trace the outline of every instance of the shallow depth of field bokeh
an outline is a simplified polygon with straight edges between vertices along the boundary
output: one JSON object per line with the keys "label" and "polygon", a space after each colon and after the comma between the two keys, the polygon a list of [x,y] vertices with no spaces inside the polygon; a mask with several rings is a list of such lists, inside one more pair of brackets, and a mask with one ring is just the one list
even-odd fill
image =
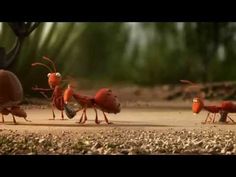
{"label": "shallow depth of field bokeh", "polygon": [[[32,62],[39,61],[42,56],[47,56],[55,61],[58,69],[64,77],[71,77],[78,81],[79,88],[92,88],[96,86],[111,85],[128,85],[153,86],[163,84],[174,84],[178,83],[179,79],[188,79],[197,82],[226,81],[234,81],[236,77],[235,67],[236,63],[236,23],[197,23],[193,22],[163,23],[158,22],[154,23],[91,23],[47,22],[40,25],[25,41],[22,49],[14,65],[10,70],[16,73],[23,85],[26,94],[32,94],[31,87],[36,83],[43,87],[47,87],[46,76],[48,71],[40,67],[34,68],[30,67]],[[10,49],[16,38],[7,23],[0,23],[0,45]]]}
{"label": "shallow depth of field bokeh", "polygon": [[[236,124],[223,124],[219,122],[212,124],[200,124],[206,118],[207,110],[193,116],[191,107],[193,98],[197,95],[204,99],[204,105],[221,105],[222,100],[236,100],[236,74],[235,70],[236,62],[236,23],[198,23],[194,22],[144,23],[97,23],[42,22],[24,41],[20,53],[9,68],[4,68],[15,73],[23,85],[24,97],[20,106],[27,112],[27,118],[32,122],[28,122],[17,116],[17,126],[12,121],[12,115],[6,115],[4,124],[0,121],[0,154],[120,154],[236,154]],[[48,70],[43,67],[32,67],[31,64],[35,62],[42,62],[51,65],[46,61],[41,59],[43,55],[52,59],[56,64],[57,70],[66,81],[60,86],[63,90],[69,82],[75,84],[77,92],[82,95],[94,95],[100,87],[110,87],[121,103],[121,112],[117,114],[107,114],[108,119],[115,124],[106,124],[101,111],[98,109],[98,116],[102,124],[95,124],[95,113],[93,109],[87,109],[88,121],[83,124],[77,124],[82,114],[78,112],[74,118],[61,121],[61,111],[55,109],[56,120],[48,120],[53,117],[50,102],[37,92],[32,91],[32,87],[49,88],[47,81]],[[7,22],[0,22],[0,52],[1,62],[6,60],[4,49],[9,50],[14,44],[16,37]],[[180,84],[180,79],[189,80],[199,84],[195,85]],[[29,29],[24,27],[27,23],[19,28],[20,34],[24,36]],[[236,121],[235,114],[231,111],[230,116]],[[73,106],[77,109],[80,105],[74,102]],[[215,116],[218,122],[220,114]]]}

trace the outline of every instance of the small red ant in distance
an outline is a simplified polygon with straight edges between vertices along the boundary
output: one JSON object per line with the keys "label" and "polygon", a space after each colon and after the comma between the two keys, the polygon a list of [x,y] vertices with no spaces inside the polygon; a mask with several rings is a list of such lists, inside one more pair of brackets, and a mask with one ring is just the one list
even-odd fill
{"label": "small red ant in distance", "polygon": [[51,120],[55,120],[54,106],[55,107],[61,111],[61,117],[63,121],[64,119],[64,114],[63,114],[65,103],[64,105],[63,95],[63,91],[61,87],[58,85],[60,85],[62,81],[62,77],[60,73],[56,70],[55,64],[52,60],[47,57],[44,56],[42,59],[43,59],[50,62],[52,64],[53,68],[53,70],[48,66],[42,63],[36,62],[38,63],[32,63],[32,66],[42,66],[46,68],[50,71],[47,76],[48,76],[48,84],[50,88],[48,89],[41,88],[35,87],[31,89],[35,91],[40,91],[41,94],[44,94],[45,91],[52,91],[51,104],[53,119],[49,119]]}
{"label": "small red ant in distance", "polygon": [[[207,111],[208,111],[207,117],[206,118],[204,122],[202,122],[203,124],[207,123],[208,118],[210,117],[210,113],[214,114],[213,115],[213,121],[211,118],[210,122],[214,123],[216,114],[220,114],[220,117],[219,122],[226,123],[227,123],[227,118],[229,118],[231,122],[235,124],[235,122],[229,115],[228,117],[228,113],[236,113],[236,104],[230,101],[222,101],[220,105],[205,105],[202,98],[199,96],[194,98],[193,97],[192,108],[192,112],[195,114],[197,114],[203,109]],[[180,80],[180,82],[191,85],[196,86],[198,85],[188,80]]]}
{"label": "small red ant in distance", "polygon": [[[222,101],[220,105],[212,105],[208,106],[204,105],[203,100],[200,98],[197,97],[193,99],[192,108],[192,110],[194,114],[198,114],[202,109],[204,109],[209,112],[208,113],[206,118],[203,124],[207,123],[207,121],[209,117],[210,113],[213,113],[213,119],[212,123],[216,122],[215,121],[215,116],[218,112],[220,114],[220,118],[219,122],[227,123],[226,119],[228,118],[232,121],[231,122],[235,124],[235,122],[229,115],[228,117],[228,113],[236,113],[236,105],[234,104],[230,101]],[[211,120],[210,121],[211,123]]]}

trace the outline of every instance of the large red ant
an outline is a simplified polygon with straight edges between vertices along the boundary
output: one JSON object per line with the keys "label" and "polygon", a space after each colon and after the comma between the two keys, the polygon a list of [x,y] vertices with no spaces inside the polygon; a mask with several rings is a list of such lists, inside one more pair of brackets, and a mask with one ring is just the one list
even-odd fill
{"label": "large red ant", "polygon": [[41,94],[45,94],[42,92],[48,91],[52,91],[51,104],[52,111],[53,117],[52,121],[53,120],[55,119],[54,107],[61,111],[61,117],[63,121],[64,119],[64,113],[63,115],[64,108],[63,91],[61,87],[60,86],[62,79],[61,73],[57,72],[55,64],[52,60],[47,57],[44,56],[42,59],[43,59],[50,62],[52,64],[53,68],[53,70],[48,66],[42,63],[36,62],[38,63],[33,63],[32,66],[42,66],[48,69],[49,70],[48,77],[48,84],[50,88],[47,89],[35,87],[31,89],[35,91],[40,91]]}
{"label": "large red ant", "polygon": [[[105,112],[110,113],[115,113],[115,114],[120,112],[120,104],[118,100],[116,95],[113,94],[111,90],[107,88],[103,88],[96,92],[95,96],[94,97],[88,96],[84,96],[78,93],[74,93],[73,89],[69,84],[68,87],[65,91],[64,98],[65,105],[66,104],[67,105],[72,96],[82,107],[82,108],[74,112],[77,112],[83,109],[83,112],[80,119],[78,123],[84,123],[87,121],[87,117],[86,112],[87,108],[93,108],[94,110],[96,115],[95,119],[95,123],[99,125],[100,121],[98,121],[97,109],[100,109],[103,113],[105,120],[107,124],[111,124],[111,122],[109,122]],[[66,106],[65,108],[67,115],[74,115],[70,117],[72,117],[75,115],[73,111]]]}

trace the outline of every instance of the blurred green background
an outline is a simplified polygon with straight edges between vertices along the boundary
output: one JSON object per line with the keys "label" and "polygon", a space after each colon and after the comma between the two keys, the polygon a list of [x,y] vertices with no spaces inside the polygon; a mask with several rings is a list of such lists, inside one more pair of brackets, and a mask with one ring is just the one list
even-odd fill
{"label": "blurred green background", "polygon": [[[47,56],[55,61],[58,71],[66,78],[68,75],[78,81],[80,88],[90,88],[101,85],[121,84],[137,84],[143,86],[152,86],[162,84],[173,84],[178,83],[179,79],[188,79],[197,82],[205,82],[229,80],[236,80],[236,53],[235,49],[236,45],[236,23],[224,22],[226,23],[191,22],[181,23],[183,22],[132,23],[110,23],[106,22],[86,23],[80,23],[68,22],[62,23],[54,22],[40,23],[40,25],[25,41],[19,56],[12,70],[17,74],[23,85],[25,92],[30,93],[32,86],[36,84],[41,87],[47,87],[47,69],[40,67],[31,68],[31,63],[35,62],[40,60],[42,56]],[[0,24],[0,46],[4,46],[7,50],[14,44],[15,36],[6,22]]]}

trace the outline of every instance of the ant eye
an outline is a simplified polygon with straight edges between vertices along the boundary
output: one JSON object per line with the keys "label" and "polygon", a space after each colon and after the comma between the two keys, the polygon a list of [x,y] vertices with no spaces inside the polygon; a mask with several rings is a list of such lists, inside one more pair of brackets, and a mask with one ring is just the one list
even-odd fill
{"label": "ant eye", "polygon": [[50,77],[51,73],[47,73],[49,74],[46,76]]}
{"label": "ant eye", "polygon": [[56,74],[57,77],[61,77],[61,74],[60,73],[56,73]]}

